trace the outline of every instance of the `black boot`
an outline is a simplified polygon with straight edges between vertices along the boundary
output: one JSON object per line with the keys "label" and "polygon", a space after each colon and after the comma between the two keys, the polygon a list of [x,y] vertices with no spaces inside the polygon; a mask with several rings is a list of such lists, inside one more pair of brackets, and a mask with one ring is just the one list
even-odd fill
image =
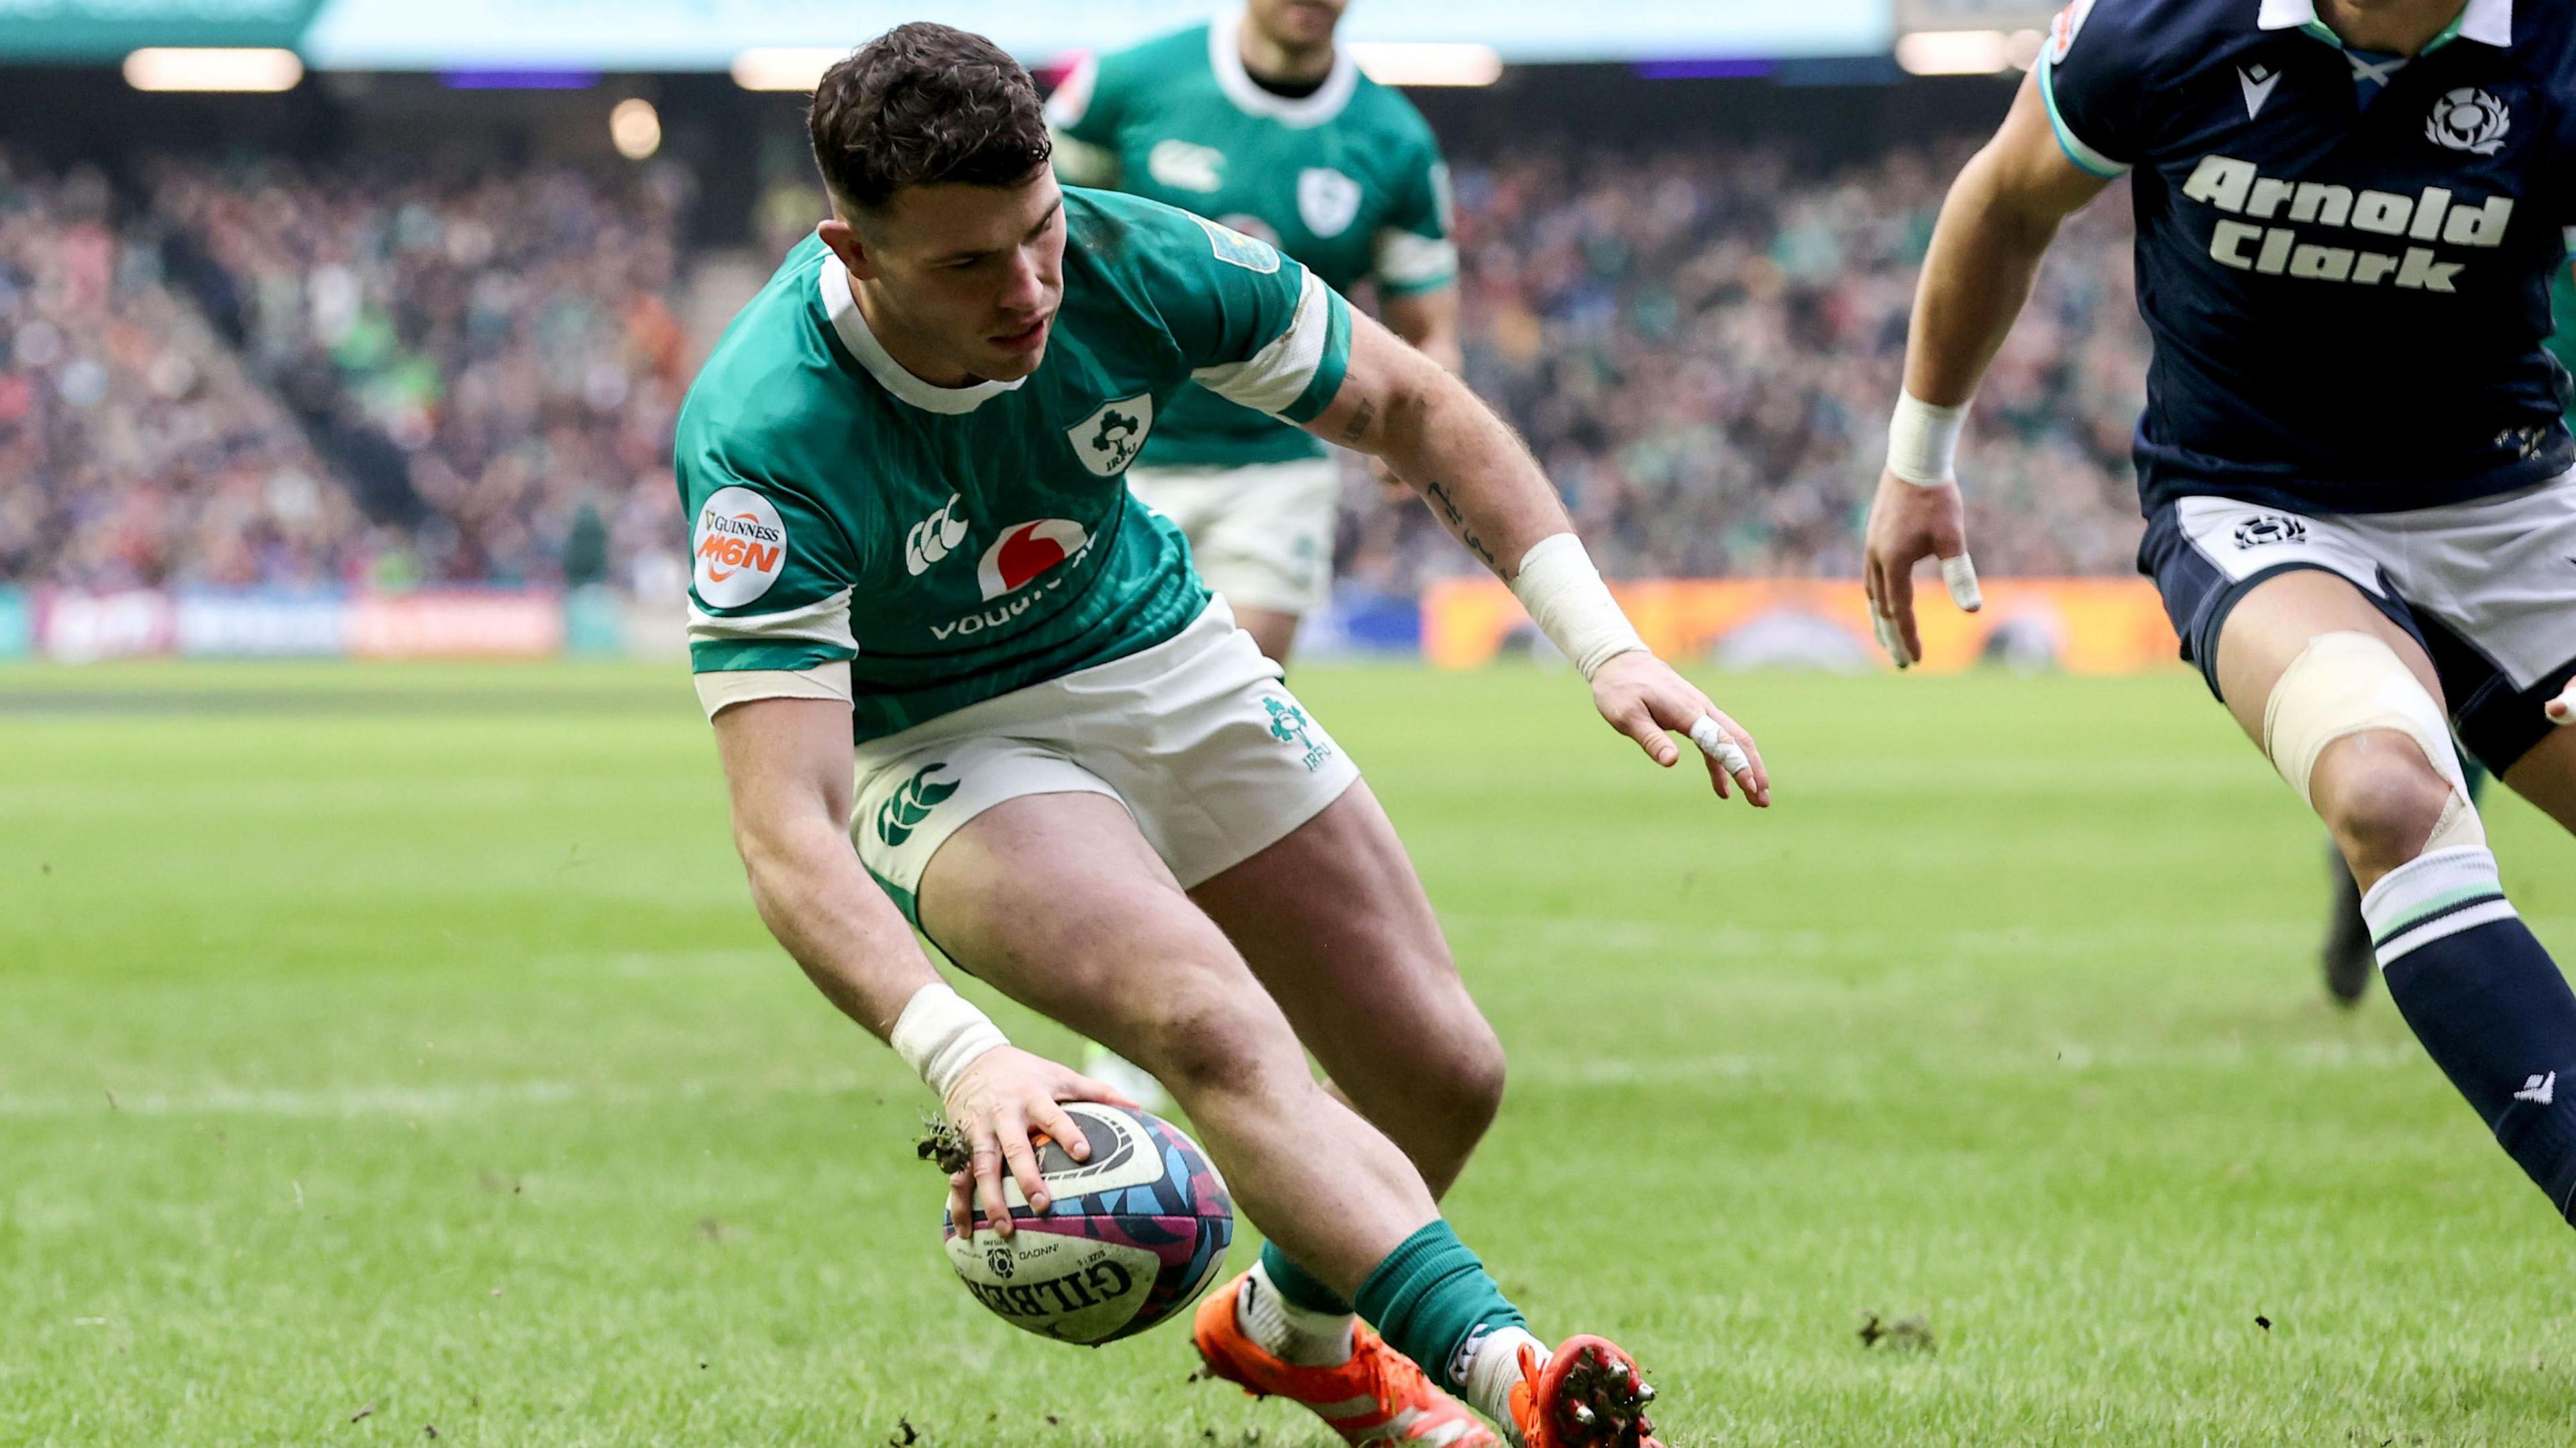
{"label": "black boot", "polygon": [[2322,957],[2326,985],[2332,999],[2346,1007],[2356,1005],[2366,993],[2377,966],[2371,935],[2361,910],[2361,892],[2350,869],[2338,850],[2329,846],[2329,864],[2334,883],[2332,911]]}

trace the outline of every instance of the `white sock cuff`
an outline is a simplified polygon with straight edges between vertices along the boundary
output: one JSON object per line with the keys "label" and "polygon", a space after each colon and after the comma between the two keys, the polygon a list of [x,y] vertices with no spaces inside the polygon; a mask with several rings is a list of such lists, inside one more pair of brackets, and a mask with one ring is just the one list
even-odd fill
{"label": "white sock cuff", "polygon": [[1519,1350],[1524,1344],[1534,1349],[1542,1369],[1550,1355],[1546,1345],[1524,1328],[1511,1327],[1472,1335],[1449,1366],[1448,1379],[1470,1407],[1499,1423],[1511,1423],[1510,1388],[1520,1381]]}
{"label": "white sock cuff", "polygon": [[1236,1324],[1258,1347],[1285,1362],[1301,1366],[1332,1366],[1350,1361],[1355,1345],[1353,1316],[1346,1314],[1319,1313],[1288,1302],[1267,1272],[1256,1261],[1235,1300]]}
{"label": "white sock cuff", "polygon": [[2428,943],[2517,914],[2502,892],[2496,859],[2488,849],[2472,846],[2431,851],[2385,875],[2364,897],[2362,907],[2382,968]]}
{"label": "white sock cuff", "polygon": [[1248,1272],[1258,1293],[1257,1300],[1275,1308],[1283,1322],[1292,1330],[1323,1337],[1347,1333],[1353,1321],[1353,1314],[1324,1312],[1304,1308],[1286,1298],[1266,1271],[1266,1264],[1257,1260]]}

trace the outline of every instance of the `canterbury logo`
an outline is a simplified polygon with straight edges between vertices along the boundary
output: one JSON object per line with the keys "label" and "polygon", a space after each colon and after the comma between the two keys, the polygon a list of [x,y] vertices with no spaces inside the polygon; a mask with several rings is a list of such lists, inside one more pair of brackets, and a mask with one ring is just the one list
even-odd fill
{"label": "canterbury logo", "polygon": [[943,762],[935,762],[924,767],[898,788],[879,808],[876,819],[877,833],[889,848],[900,848],[939,804],[957,792],[962,781],[931,781],[930,776],[945,767]]}
{"label": "canterbury logo", "polygon": [[912,526],[906,536],[906,566],[909,574],[916,577],[944,558],[965,539],[971,523],[962,513],[962,497],[953,494],[949,501],[923,521]]}
{"label": "canterbury logo", "polygon": [[2523,1088],[2513,1094],[2514,1099],[2546,1106],[2554,1102],[2555,1071],[2551,1071],[2543,1075],[2533,1075],[2528,1078]]}

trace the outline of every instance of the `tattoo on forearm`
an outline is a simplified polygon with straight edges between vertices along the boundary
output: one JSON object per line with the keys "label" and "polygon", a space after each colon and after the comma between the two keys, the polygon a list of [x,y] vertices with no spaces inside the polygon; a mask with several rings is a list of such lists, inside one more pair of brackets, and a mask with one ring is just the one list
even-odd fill
{"label": "tattoo on forearm", "polygon": [[1367,437],[1377,418],[1378,408],[1375,399],[1362,399],[1355,413],[1339,435],[1339,439],[1344,445],[1356,447]]}
{"label": "tattoo on forearm", "polygon": [[1426,495],[1449,528],[1471,552],[1490,568],[1500,572],[1498,559],[1476,534],[1445,485],[1434,480],[1426,488]]}

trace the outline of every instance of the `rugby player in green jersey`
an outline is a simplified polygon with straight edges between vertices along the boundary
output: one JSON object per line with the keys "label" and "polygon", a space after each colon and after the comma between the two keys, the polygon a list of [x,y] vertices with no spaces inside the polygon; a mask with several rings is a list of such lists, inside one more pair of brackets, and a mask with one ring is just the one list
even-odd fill
{"label": "rugby player in green jersey", "polygon": [[[1536,1448],[1643,1448],[1646,1390],[1625,1352],[1589,1335],[1546,1349],[1436,1208],[1496,1110],[1503,1070],[1499,1043],[1465,992],[1406,853],[1351,761],[1190,570],[1178,530],[1129,498],[1122,476],[1188,383],[1386,460],[1512,588],[1588,681],[1602,716],[1668,768],[1684,732],[1707,758],[1715,792],[1770,802],[1753,740],[1640,644],[1524,447],[1464,386],[1268,244],[1153,201],[1058,186],[1035,90],[1021,67],[980,37],[921,23],[890,31],[826,73],[809,124],[834,212],[724,333],[680,413],[675,460],[693,531],[691,657],[732,794],[734,833],[762,917],[828,998],[917,1069],[973,1149],[951,1210],[980,1203],[1006,1233],[1005,1174],[1043,1211],[1032,1131],[1081,1149],[1059,1102],[1116,1098],[1097,1082],[1017,1048],[941,980],[911,928],[998,990],[1145,1065],[1173,1092],[1267,1245],[1261,1265],[1201,1307],[1195,1339],[1217,1375],[1310,1404],[1349,1439],[1461,1446],[1495,1441],[1458,1400]],[[1331,1072],[1338,1095],[1314,1081],[1306,1049]]]}
{"label": "rugby player in green jersey", "polygon": [[[1058,175],[1066,183],[1113,188],[1180,206],[1276,245],[1338,292],[1370,285],[1387,327],[1452,371],[1458,370],[1456,251],[1451,234],[1448,178],[1429,125],[1399,92],[1370,80],[1333,38],[1349,0],[1248,0],[1241,10],[1078,65],[1047,103]],[[1131,492],[1184,529],[1198,571],[1269,657],[1286,661],[1301,618],[1329,599],[1340,469],[1320,439],[1196,386],[1184,390],[1128,475]]]}

